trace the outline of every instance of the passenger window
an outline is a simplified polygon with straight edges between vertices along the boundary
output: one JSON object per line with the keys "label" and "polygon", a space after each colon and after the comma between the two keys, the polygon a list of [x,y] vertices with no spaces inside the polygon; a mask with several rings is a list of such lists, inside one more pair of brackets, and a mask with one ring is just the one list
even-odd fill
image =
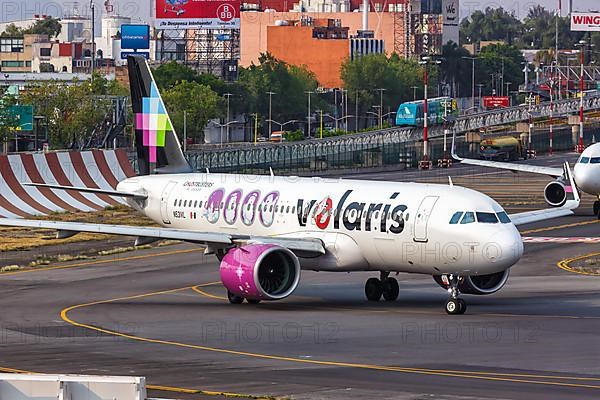
{"label": "passenger window", "polygon": [[202,203],[204,202],[200,201],[199,202],[198,207],[202,208],[200,207],[202,207]]}
{"label": "passenger window", "polygon": [[480,223],[498,223],[498,219],[495,213],[477,212],[476,211],[477,221]]}
{"label": "passenger window", "polygon": [[287,205],[286,213],[289,213],[290,211],[290,207],[288,206]]}
{"label": "passenger window", "polygon": [[192,207],[196,208],[197,206],[198,201],[196,199],[194,202],[194,206]]}
{"label": "passenger window", "polygon": [[295,206],[293,206],[292,209],[292,213],[295,213]]}
{"label": "passenger window", "polygon": [[506,223],[510,223],[511,221],[506,212],[499,212],[497,215],[501,223],[506,224]]}
{"label": "passenger window", "polygon": [[581,157],[579,162],[583,164],[585,164],[589,163],[590,159],[589,157]]}
{"label": "passenger window", "polygon": [[183,204],[183,207],[186,207],[187,205],[187,200],[185,200]]}
{"label": "passenger window", "polygon": [[175,199],[174,202],[174,204],[172,205],[177,206],[177,201],[179,200]]}
{"label": "passenger window", "polygon": [[451,218],[449,223],[452,224],[456,224],[458,223],[460,219],[463,214],[463,212],[456,212]]}
{"label": "passenger window", "polygon": [[464,215],[461,220],[460,224],[466,224],[475,222],[475,216],[473,212],[465,212]]}

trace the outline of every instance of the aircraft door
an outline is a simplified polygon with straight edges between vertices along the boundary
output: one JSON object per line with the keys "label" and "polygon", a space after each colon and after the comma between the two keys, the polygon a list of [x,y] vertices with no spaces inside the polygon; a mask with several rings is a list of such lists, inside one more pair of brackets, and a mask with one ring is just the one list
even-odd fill
{"label": "aircraft door", "polygon": [[170,195],[177,183],[177,182],[173,181],[169,181],[163,190],[161,197],[161,214],[163,223],[167,224],[171,224],[168,207]]}
{"label": "aircraft door", "polygon": [[428,234],[427,229],[428,225],[428,221],[432,211],[435,204],[439,198],[438,196],[426,196],[422,201],[416,214],[415,219],[413,231],[414,235],[414,241],[419,242],[428,242]]}

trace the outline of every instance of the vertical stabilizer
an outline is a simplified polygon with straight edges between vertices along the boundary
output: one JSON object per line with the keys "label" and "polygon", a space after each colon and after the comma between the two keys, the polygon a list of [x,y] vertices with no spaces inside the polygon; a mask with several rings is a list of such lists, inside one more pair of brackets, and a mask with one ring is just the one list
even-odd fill
{"label": "vertical stabilizer", "polygon": [[166,174],[171,173],[184,173],[192,171],[183,154],[180,144],[165,106],[146,60],[145,57],[133,56],[127,58],[135,128],[135,143],[138,159],[139,174],[144,175],[156,173]]}

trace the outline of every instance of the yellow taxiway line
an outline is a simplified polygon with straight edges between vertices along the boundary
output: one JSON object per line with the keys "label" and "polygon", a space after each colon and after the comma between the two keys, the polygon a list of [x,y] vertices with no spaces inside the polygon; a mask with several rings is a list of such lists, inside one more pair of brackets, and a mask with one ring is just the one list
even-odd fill
{"label": "yellow taxiway line", "polygon": [[556,265],[561,269],[565,271],[582,275],[593,276],[600,276],[600,272],[591,272],[581,271],[574,268],[569,265],[571,263],[575,261],[586,259],[591,257],[600,256],[600,252],[593,252],[595,253],[590,253],[561,260]]}
{"label": "yellow taxiway line", "polygon": [[[316,365],[341,367],[393,372],[440,376],[482,380],[557,386],[596,389],[600,389],[600,384],[578,383],[572,382],[600,382],[600,378],[526,374],[497,373],[481,371],[451,370],[444,370],[378,365],[335,361],[298,358],[261,353],[198,345],[167,340],[151,338],[127,334],[73,320],[68,314],[72,311],[97,305],[175,293],[196,288],[196,292],[204,295],[204,291],[199,288],[217,284],[220,282],[211,282],[200,285],[184,287],[161,291],[97,301],[70,306],[62,310],[60,314],[62,320],[74,326],[89,329],[102,333],[137,341],[203,351],[262,359]],[[210,295],[209,297],[221,300],[219,296]]]}

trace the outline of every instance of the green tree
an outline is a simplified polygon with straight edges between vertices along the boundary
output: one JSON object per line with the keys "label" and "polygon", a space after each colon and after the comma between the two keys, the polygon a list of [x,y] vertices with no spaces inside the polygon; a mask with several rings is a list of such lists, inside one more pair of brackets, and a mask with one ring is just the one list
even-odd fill
{"label": "green tree", "polygon": [[471,67],[463,57],[471,57],[470,53],[464,48],[453,42],[449,42],[442,47],[442,53],[443,61],[440,67],[440,81],[450,85],[454,90],[451,92],[457,97],[463,96],[471,93],[472,75],[464,72]]}
{"label": "green tree", "polygon": [[312,110],[323,109],[327,106],[316,92],[318,84],[314,74],[303,66],[293,66],[279,60],[267,53],[260,56],[258,65],[252,65],[247,68],[241,68],[237,84],[230,87],[238,96],[234,96],[232,100],[244,100],[245,104],[241,106],[241,111],[252,112],[258,112],[263,120],[268,119],[269,107],[269,92],[277,93],[272,97],[272,119],[282,122],[293,119],[305,120],[307,107],[307,91],[315,92],[311,97],[312,102],[311,106]]}
{"label": "green tree", "polygon": [[204,129],[209,120],[220,116],[220,113],[223,109],[223,99],[208,86],[194,82],[183,81],[163,92],[163,98],[170,115],[172,121],[177,132],[182,136],[184,127],[184,112],[187,112],[187,137],[202,138]]}
{"label": "green tree", "polygon": [[0,35],[2,37],[22,37],[24,32],[13,23],[7,25],[5,29]]}
{"label": "green tree", "polygon": [[[349,98],[355,98],[357,91],[359,99],[359,116],[364,114],[368,111],[376,111],[371,107],[379,105],[381,93],[378,89],[384,89],[383,98],[384,114],[389,108],[392,112],[403,102],[413,100],[413,86],[423,87],[423,69],[416,61],[401,59],[394,54],[388,57],[382,54],[370,54],[351,61],[349,59],[341,65],[341,77],[346,88],[352,96]],[[430,78],[430,87],[434,88],[436,84],[437,67],[429,66]]]}
{"label": "green tree", "polygon": [[497,8],[487,7],[484,11],[478,10],[474,12],[468,17],[462,20],[460,27],[460,39],[461,43],[477,43],[481,41],[495,41],[502,40],[509,44],[516,42],[521,34],[523,27],[522,23],[516,17],[513,12],[509,12],[501,7]]}
{"label": "green tree", "polygon": [[0,141],[3,145],[3,151],[6,152],[6,145],[7,141],[14,136],[15,129],[19,123],[19,119],[12,109],[17,103],[17,99],[13,94],[5,93],[0,100]]}
{"label": "green tree", "polygon": [[61,31],[61,27],[60,20],[52,17],[48,17],[37,21],[31,27],[24,30],[23,31],[24,34],[43,34],[47,35],[51,38],[56,37]]}
{"label": "green tree", "polygon": [[524,76],[522,70],[525,60],[521,52],[517,47],[503,44],[495,44],[484,47],[479,54],[476,64],[476,83],[484,84],[483,90],[483,94],[491,94],[494,89],[498,95],[503,91],[502,85],[510,81],[512,90],[515,90],[524,80]]}
{"label": "green tree", "polygon": [[153,70],[153,75],[159,89],[169,89],[184,81],[191,82],[196,82],[199,78],[198,72],[188,66],[182,64],[175,61],[172,61],[161,65]]}

